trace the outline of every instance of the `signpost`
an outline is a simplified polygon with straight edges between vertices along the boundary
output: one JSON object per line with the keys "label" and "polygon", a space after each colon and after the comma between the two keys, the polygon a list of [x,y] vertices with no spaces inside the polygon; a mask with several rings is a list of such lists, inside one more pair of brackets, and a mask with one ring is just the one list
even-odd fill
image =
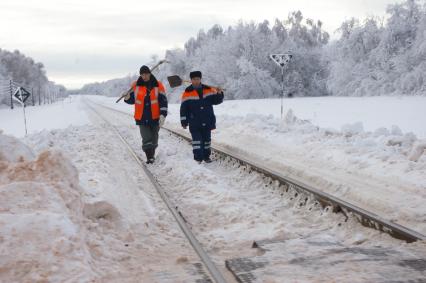
{"label": "signpost", "polygon": [[281,91],[282,91],[280,95],[281,99],[281,120],[283,117],[283,107],[284,87],[284,70],[289,63],[292,58],[293,55],[290,53],[284,53],[282,54],[270,54],[269,56],[272,61],[278,65],[281,69]]}
{"label": "signpost", "polygon": [[15,92],[13,96],[13,98],[19,102],[22,105],[23,109],[24,118],[25,130],[25,135],[27,135],[27,126],[26,119],[25,106],[25,102],[29,97],[31,94],[26,90],[22,87],[18,87]]}

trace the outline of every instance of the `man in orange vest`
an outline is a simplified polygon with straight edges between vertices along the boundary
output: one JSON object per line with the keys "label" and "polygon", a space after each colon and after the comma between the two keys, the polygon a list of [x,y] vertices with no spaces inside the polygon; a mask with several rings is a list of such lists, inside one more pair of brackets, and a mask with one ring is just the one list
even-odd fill
{"label": "man in orange vest", "polygon": [[159,129],[164,123],[166,116],[167,116],[168,104],[164,86],[161,82],[157,80],[148,67],[144,65],[140,69],[140,76],[137,81],[133,82],[131,87],[134,90],[124,98],[124,101],[129,104],[135,105],[134,118],[139,127],[142,138],[142,148],[146,155],[147,161],[148,164],[153,163],[155,159],[155,150],[158,145],[158,137]]}
{"label": "man in orange vest", "polygon": [[201,83],[202,73],[199,71],[190,72],[191,84],[190,86],[186,88],[182,96],[180,111],[180,118],[182,127],[186,129],[188,125],[192,138],[192,142],[194,158],[198,163],[204,162],[209,163],[211,162],[210,156],[211,152],[210,146],[211,142],[211,130],[216,129],[216,120],[213,109],[213,105],[219,104],[223,102],[224,96],[223,91],[203,84]]}

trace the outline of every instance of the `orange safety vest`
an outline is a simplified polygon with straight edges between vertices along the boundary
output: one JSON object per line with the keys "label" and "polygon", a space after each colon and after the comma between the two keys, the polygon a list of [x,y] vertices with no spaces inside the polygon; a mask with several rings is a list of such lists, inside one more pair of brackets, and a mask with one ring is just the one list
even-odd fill
{"label": "orange safety vest", "polygon": [[[187,100],[198,100],[199,98],[198,92],[195,89],[191,91],[184,91],[181,98],[181,102],[183,102]],[[215,88],[211,88],[203,88],[203,98],[205,98],[209,96],[214,95],[218,92],[217,91]]]}
{"label": "orange safety vest", "polygon": [[[141,120],[143,115],[144,107],[145,103],[144,102],[145,97],[147,93],[147,88],[144,86],[137,86],[136,81],[132,83],[132,88],[134,92],[135,102],[135,109],[134,116],[135,120]],[[160,115],[160,108],[158,100],[159,93],[165,94],[165,89],[162,83],[158,81],[159,86],[152,89],[150,93],[151,109],[152,120],[159,119]]]}

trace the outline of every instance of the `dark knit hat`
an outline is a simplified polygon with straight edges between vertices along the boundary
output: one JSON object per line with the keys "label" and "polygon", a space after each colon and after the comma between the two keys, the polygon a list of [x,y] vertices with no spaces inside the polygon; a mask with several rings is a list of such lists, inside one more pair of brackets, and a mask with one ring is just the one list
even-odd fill
{"label": "dark knit hat", "polygon": [[199,71],[194,71],[190,72],[190,77],[191,79],[197,77],[202,78],[202,73]]}
{"label": "dark knit hat", "polygon": [[140,68],[140,69],[139,73],[142,74],[147,73],[151,73],[151,72],[148,66],[144,65]]}

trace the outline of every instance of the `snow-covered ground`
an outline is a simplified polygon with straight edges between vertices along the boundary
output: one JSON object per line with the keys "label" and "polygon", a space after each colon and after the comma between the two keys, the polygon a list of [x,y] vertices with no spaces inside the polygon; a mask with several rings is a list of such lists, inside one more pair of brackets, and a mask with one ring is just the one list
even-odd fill
{"label": "snow-covered ground", "polygon": [[[280,99],[233,101],[227,101],[215,107],[217,115],[217,129],[213,133],[213,143],[224,145],[281,172],[392,220],[426,234],[426,157],[424,153],[426,146],[426,97],[369,97],[359,98],[322,97],[284,99],[284,118],[280,120]],[[173,103],[169,108],[170,115],[166,121],[166,125],[180,130],[179,105]],[[114,99],[101,97],[92,97],[92,99],[114,108],[131,113],[133,108],[123,104],[114,104]]]}
{"label": "snow-covered ground", "polygon": [[[373,132],[380,128],[386,128],[390,131],[393,126],[397,126],[405,133],[413,132],[418,138],[426,138],[426,101],[425,97],[418,96],[390,97],[381,96],[377,97],[313,97],[286,99],[283,100],[284,116],[290,108],[296,116],[300,119],[306,120],[317,126],[325,129],[330,128],[339,131],[346,125],[352,125],[360,122],[364,131]],[[281,116],[281,99],[258,99],[256,100],[247,100],[225,101],[224,105],[215,108],[216,113],[220,116],[226,115],[231,116],[245,116],[253,114],[265,116],[271,115],[277,119]]]}
{"label": "snow-covered ground", "polygon": [[[79,96],[69,101],[41,107],[28,107],[30,136],[20,140],[0,134],[0,213],[1,231],[0,281],[33,281],[47,279],[54,281],[87,281],[91,280],[133,282],[137,279],[162,282],[182,282],[201,277],[196,258],[152,187],[116,138],[82,102]],[[410,154],[424,142],[425,123],[409,123],[411,117],[425,120],[426,99],[417,97],[397,98],[363,98],[358,100],[356,109],[365,111],[365,117],[372,117],[366,109],[380,100],[382,107],[374,113],[389,112],[399,102],[406,111],[395,112],[376,127],[388,127],[375,131],[376,123],[356,113],[351,116],[352,98],[326,98],[284,100],[286,104],[293,103],[291,110],[282,121],[279,117],[280,100],[230,101],[216,107],[218,115],[218,127],[213,136],[214,142],[226,145],[283,172],[417,230],[426,234],[426,180],[426,157],[419,153],[416,161],[410,161]],[[313,210],[300,210],[296,201],[281,195],[278,188],[265,187],[261,178],[254,176],[249,178],[245,173],[229,164],[213,164],[200,166],[192,161],[190,146],[161,132],[158,162],[152,169],[163,184],[170,189],[169,193],[175,203],[180,203],[182,211],[203,243],[218,263],[240,251],[240,256],[248,256],[254,253],[242,250],[253,240],[281,237],[296,239],[313,232],[323,239],[331,239],[348,246],[357,245],[368,248],[378,244],[395,248],[421,252],[424,248],[421,243],[412,246],[403,244],[375,231],[362,228],[351,221],[341,227],[341,216],[321,212],[311,203]],[[22,109],[1,109],[0,114],[0,127],[6,135],[23,136]],[[105,110],[105,114],[117,125],[136,150],[140,147],[139,134],[130,117]],[[115,99],[96,96],[90,99],[129,113],[133,108],[125,104],[115,104]],[[167,120],[167,126],[179,128],[178,105],[170,105],[170,116]],[[332,102],[341,111],[334,119],[330,111]],[[261,108],[275,110],[275,115],[262,112]],[[15,258],[8,256],[13,250]],[[247,191],[247,184],[254,190]],[[348,281],[343,273],[342,281]]]}
{"label": "snow-covered ground", "polygon": [[[71,125],[78,126],[88,124],[89,120],[85,111],[81,107],[79,97],[71,96],[64,100],[53,104],[48,104],[40,106],[29,106],[25,109],[27,128],[28,134],[36,133],[42,130],[51,130],[55,129],[66,128]],[[6,108],[0,108],[0,128],[4,133],[18,137],[25,137],[25,126],[23,108],[16,105],[14,109]]]}
{"label": "snow-covered ground", "polygon": [[[422,273],[416,274],[410,269],[399,265],[398,261],[417,258],[422,258],[422,251],[426,252],[424,243],[417,243],[413,245],[406,245],[382,233],[363,227],[351,217],[346,223],[343,214],[334,214],[329,210],[322,210],[316,201],[294,191],[285,192],[285,188],[269,183],[268,179],[254,173],[250,174],[231,161],[218,160],[214,163],[199,165],[192,160],[192,150],[188,143],[171,135],[165,131],[160,131],[161,140],[156,163],[149,167],[157,179],[167,191],[168,195],[183,215],[209,255],[213,257],[219,267],[225,270],[224,263],[227,259],[246,257],[254,259],[263,252],[251,248],[253,240],[276,239],[290,241],[295,251],[291,257],[286,252],[278,262],[274,260],[275,268],[270,269],[265,273],[259,272],[256,282],[282,282],[282,278],[289,278],[290,263],[285,272],[281,271],[282,260],[291,262],[293,257],[310,258],[303,250],[308,246],[315,252],[321,254],[322,247],[313,247],[311,242],[332,243],[336,245],[326,252],[332,261],[336,260],[340,263],[322,266],[323,262],[314,260],[310,267],[315,270],[322,269],[321,275],[318,271],[298,272],[292,276],[292,280],[299,282],[312,282],[319,278],[344,282],[363,282],[367,280],[358,277],[358,273],[362,273],[363,277],[375,281],[404,280],[408,278],[421,278],[426,275]],[[117,126],[120,132],[136,151],[143,155],[139,150],[141,142],[137,129],[123,126],[132,122],[132,118],[101,107],[99,111],[112,123]],[[370,257],[367,253],[398,253],[397,257],[385,256],[381,259]],[[354,259],[351,249],[356,252],[362,250],[365,255]],[[347,253],[345,258],[333,258],[334,254]],[[354,260],[361,262],[353,268]]]}
{"label": "snow-covered ground", "polygon": [[93,117],[88,116],[91,125],[41,132],[27,137],[24,143],[12,137],[0,134],[0,255],[0,282],[193,282],[204,278],[198,258],[184,238],[174,220],[148,180],[140,171],[113,133]]}

